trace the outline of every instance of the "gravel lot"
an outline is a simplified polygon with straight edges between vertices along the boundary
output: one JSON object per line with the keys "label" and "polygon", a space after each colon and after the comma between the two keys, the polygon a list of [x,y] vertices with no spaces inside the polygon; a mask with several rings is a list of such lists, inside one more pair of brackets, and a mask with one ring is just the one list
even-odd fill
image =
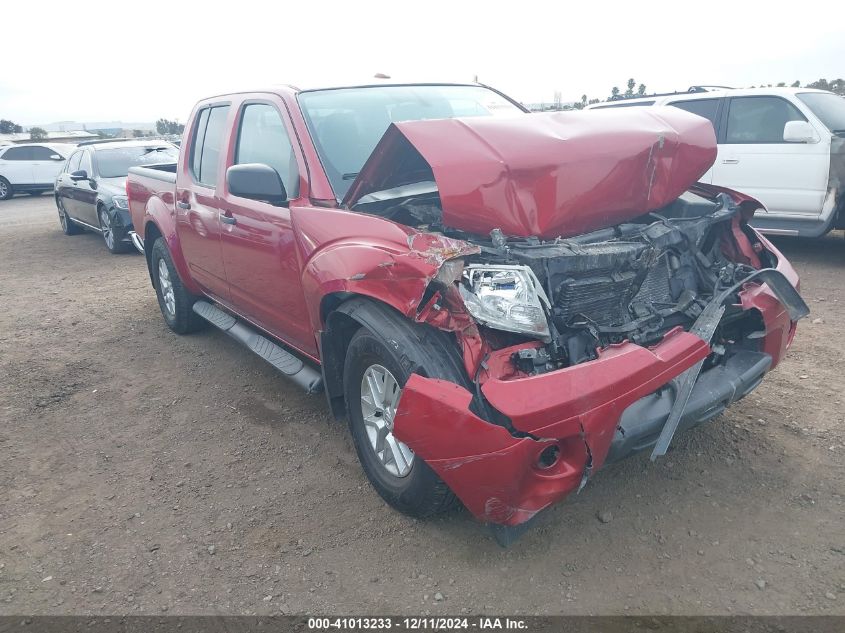
{"label": "gravel lot", "polygon": [[51,196],[0,202],[0,546],[0,614],[250,614],[293,613],[744,614],[845,614],[845,421],[842,404],[845,376],[843,324],[845,245],[841,231],[819,241],[784,239],[777,243],[798,268],[811,316],[801,324],[791,355],[758,390],[724,416],[679,438],[670,454],[654,466],[642,455],[600,472],[582,493],[548,511],[515,546],[503,551],[465,511],[421,523],[390,510],[371,489],[359,467],[346,428],[330,419],[323,398],[303,395],[268,366],[216,330],[180,338],[165,328],[140,255],[110,256],[98,235],[63,236]]}

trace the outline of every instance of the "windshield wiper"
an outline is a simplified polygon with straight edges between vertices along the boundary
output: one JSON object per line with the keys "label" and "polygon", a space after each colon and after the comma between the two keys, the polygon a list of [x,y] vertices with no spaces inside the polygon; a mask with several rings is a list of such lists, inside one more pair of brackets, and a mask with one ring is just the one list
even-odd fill
{"label": "windshield wiper", "polygon": [[352,172],[348,173],[344,173],[341,178],[344,180],[354,180],[359,174],[359,172]]}

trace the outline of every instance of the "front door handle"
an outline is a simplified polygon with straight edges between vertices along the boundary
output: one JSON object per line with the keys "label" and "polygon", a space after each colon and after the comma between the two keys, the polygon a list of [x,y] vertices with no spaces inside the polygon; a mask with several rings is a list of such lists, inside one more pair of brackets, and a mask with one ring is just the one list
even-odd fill
{"label": "front door handle", "polygon": [[220,214],[220,220],[225,224],[231,225],[235,225],[237,223],[237,219],[235,217],[226,215],[224,214]]}
{"label": "front door handle", "polygon": [[733,158],[729,159],[725,159],[723,160],[723,164],[737,164],[740,162],[739,159]]}
{"label": "front door handle", "polygon": [[191,208],[191,206],[189,202],[179,201],[178,200],[176,204],[178,208],[182,209],[187,210]]}

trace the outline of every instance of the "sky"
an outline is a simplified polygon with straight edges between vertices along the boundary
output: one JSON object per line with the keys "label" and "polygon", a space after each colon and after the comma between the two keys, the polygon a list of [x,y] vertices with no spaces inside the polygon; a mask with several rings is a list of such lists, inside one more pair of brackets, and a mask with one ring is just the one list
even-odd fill
{"label": "sky", "polygon": [[743,86],[845,77],[845,4],[841,0],[792,3],[711,0],[697,3],[616,1],[544,2],[429,0],[424,2],[327,0],[304,2],[239,0],[235,2],[178,0],[129,2],[16,0],[4,4],[0,44],[0,116],[26,126],[66,120],[148,122],[163,117],[184,122],[196,100],[223,92],[289,83],[303,87],[365,83],[381,72],[399,80],[472,81],[475,77],[523,102],[551,102],[559,90],[563,101],[607,97],[615,84],[623,90],[629,77],[646,84],[649,92],[683,90],[694,84]]}

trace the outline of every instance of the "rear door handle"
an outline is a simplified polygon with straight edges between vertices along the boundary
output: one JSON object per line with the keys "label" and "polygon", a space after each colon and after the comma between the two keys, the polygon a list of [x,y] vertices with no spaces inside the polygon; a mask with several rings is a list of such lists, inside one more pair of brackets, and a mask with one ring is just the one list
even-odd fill
{"label": "rear door handle", "polygon": [[191,206],[189,202],[177,201],[177,203],[176,204],[178,208],[187,210],[191,208]]}
{"label": "rear door handle", "polygon": [[237,223],[237,219],[235,217],[226,215],[221,213],[220,216],[220,220],[225,224],[231,225],[235,225]]}
{"label": "rear door handle", "polygon": [[739,159],[731,158],[733,159],[725,159],[723,160],[723,164],[737,164],[740,162]]}

